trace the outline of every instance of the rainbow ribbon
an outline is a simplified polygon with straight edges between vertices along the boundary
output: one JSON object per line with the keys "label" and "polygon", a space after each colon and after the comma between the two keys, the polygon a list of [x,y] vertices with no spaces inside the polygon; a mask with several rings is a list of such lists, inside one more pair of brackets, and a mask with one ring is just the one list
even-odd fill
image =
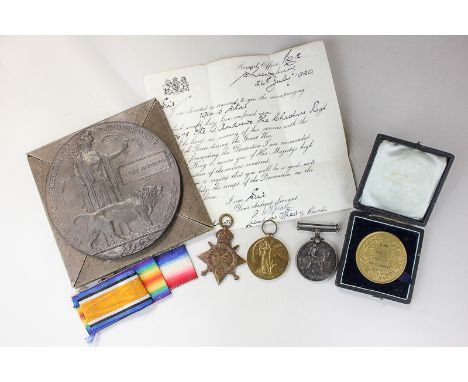
{"label": "rainbow ribbon", "polygon": [[180,246],[157,256],[146,259],[122,271],[90,288],[79,293],[72,297],[72,301],[89,335],[88,342],[92,341],[97,332],[171,294],[171,290],[192,280],[198,278],[185,246]]}

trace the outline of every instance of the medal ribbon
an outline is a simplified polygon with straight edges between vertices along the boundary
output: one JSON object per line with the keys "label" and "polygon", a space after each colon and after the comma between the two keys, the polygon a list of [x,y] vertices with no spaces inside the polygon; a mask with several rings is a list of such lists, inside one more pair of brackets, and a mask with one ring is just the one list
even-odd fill
{"label": "medal ribbon", "polygon": [[91,342],[97,332],[171,294],[171,290],[198,277],[184,245],[156,256],[146,259],[122,271],[90,288],[83,291],[72,297],[73,304],[90,336],[88,341]]}

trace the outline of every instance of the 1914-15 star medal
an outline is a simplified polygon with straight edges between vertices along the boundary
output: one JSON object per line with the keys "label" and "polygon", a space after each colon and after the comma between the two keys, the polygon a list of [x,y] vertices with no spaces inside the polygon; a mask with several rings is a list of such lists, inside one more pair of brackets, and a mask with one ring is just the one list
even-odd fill
{"label": "1914-15 star medal", "polygon": [[[201,275],[204,276],[212,271],[218,284],[229,274],[233,276],[236,281],[240,278],[235,272],[236,267],[246,262],[242,257],[237,254],[238,245],[232,247],[231,242],[234,237],[232,233],[229,229],[233,223],[233,218],[228,214],[224,214],[218,219],[222,229],[216,232],[217,241],[216,245],[208,242],[210,249],[198,256],[203,262],[207,264],[207,269],[201,272]],[[227,222],[223,219],[228,219]]]}

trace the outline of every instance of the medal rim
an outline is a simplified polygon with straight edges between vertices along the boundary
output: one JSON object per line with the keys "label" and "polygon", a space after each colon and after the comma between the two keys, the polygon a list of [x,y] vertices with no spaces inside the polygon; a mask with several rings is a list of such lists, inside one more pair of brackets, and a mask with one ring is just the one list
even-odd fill
{"label": "medal rim", "polygon": [[[249,268],[249,269],[253,275],[260,279],[268,281],[276,279],[283,275],[289,267],[290,261],[290,257],[289,252],[287,248],[283,242],[278,239],[275,238],[271,235],[267,235],[258,239],[253,243],[250,246],[247,253],[247,261],[246,261]],[[268,278],[262,277],[258,275],[254,271],[251,266],[251,264],[253,261],[252,256],[253,258],[253,249],[255,245],[259,242],[264,240],[269,238],[271,238],[270,239],[278,242],[285,248],[288,260],[286,266],[283,271],[276,276],[274,277]]]}
{"label": "medal rim", "polygon": [[[369,281],[376,284],[383,285],[389,284],[399,279],[404,272],[408,263],[408,254],[405,246],[400,238],[394,234],[389,232],[380,230],[381,231],[376,231],[372,232],[364,237],[359,243],[356,249],[355,254],[355,259],[356,265],[359,271],[364,278]],[[366,276],[361,269],[359,265],[358,258],[359,249],[364,241],[369,239],[372,236],[380,235],[382,234],[389,235],[396,239],[398,244],[400,244],[403,249],[403,252],[405,256],[405,263],[403,268],[401,272],[394,278],[389,281],[382,282],[382,281],[373,280]]]}

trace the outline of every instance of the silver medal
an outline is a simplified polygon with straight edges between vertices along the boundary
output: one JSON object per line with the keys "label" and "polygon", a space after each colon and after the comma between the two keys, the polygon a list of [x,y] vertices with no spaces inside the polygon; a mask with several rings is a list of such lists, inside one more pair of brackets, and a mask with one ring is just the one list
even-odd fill
{"label": "silver medal", "polygon": [[303,245],[299,250],[296,257],[296,262],[298,269],[302,276],[312,281],[321,281],[327,279],[335,272],[337,265],[337,257],[333,248],[320,237],[320,232],[338,232],[340,226],[336,225],[330,225],[306,223],[297,222],[297,229],[300,230],[312,231],[316,234],[311,240]]}

